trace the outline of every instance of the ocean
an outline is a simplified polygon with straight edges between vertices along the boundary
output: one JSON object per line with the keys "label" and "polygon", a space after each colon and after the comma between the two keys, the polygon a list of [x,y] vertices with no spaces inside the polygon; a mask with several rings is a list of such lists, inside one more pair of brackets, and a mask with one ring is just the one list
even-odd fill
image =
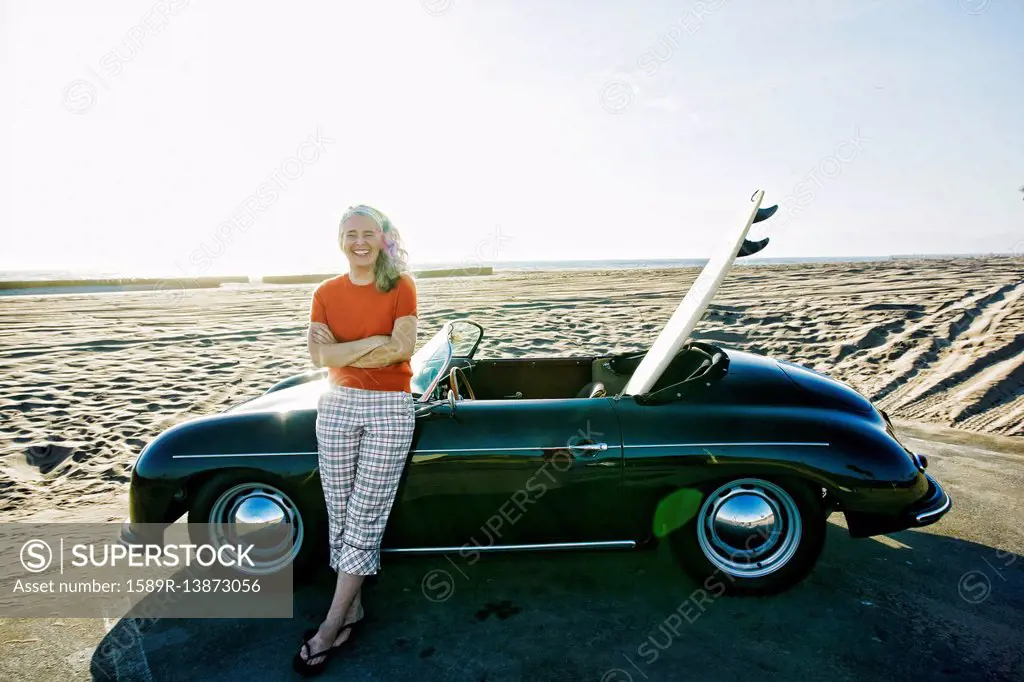
{"label": "ocean", "polygon": [[[465,267],[490,266],[496,271],[610,269],[694,267],[703,265],[707,259],[596,259],[592,260],[569,260],[436,262],[411,263],[411,270],[444,269]],[[0,271],[0,281],[5,282],[106,280],[115,279],[127,282],[140,278],[182,278],[181,271],[139,273],[126,271],[64,270],[16,270]],[[736,265],[769,265],[811,263],[838,263],[883,261],[899,258],[941,258],[966,257],[954,255],[927,255],[923,256],[862,256],[840,257],[749,258],[737,260]],[[203,276],[222,277],[227,273],[210,274]],[[276,273],[272,274],[302,274],[301,273]],[[329,267],[322,270],[329,273]]]}
{"label": "ocean", "polygon": [[[0,271],[0,295],[110,292],[152,289],[156,283],[193,278],[199,286],[237,285],[260,282],[248,275],[206,274],[196,278],[183,277],[181,272],[139,274],[125,271],[39,269]],[[708,259],[582,259],[572,260],[430,262],[412,263],[410,269],[414,271],[485,267],[491,267],[494,272],[508,272],[538,270],[563,270],[689,268],[702,266]],[[934,259],[976,257],[990,254],[929,254],[923,255],[763,258],[746,258],[736,261],[737,266],[779,265],[809,263],[847,263],[887,261],[897,259],[923,258]],[[324,272],[331,272],[331,268],[325,268]],[[266,273],[277,275],[286,273]]]}

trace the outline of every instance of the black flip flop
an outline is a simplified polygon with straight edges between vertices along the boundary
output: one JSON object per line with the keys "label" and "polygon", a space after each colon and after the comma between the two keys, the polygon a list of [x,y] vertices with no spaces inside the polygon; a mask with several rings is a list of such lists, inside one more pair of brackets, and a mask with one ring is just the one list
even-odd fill
{"label": "black flip flop", "polygon": [[[357,631],[355,626],[359,624],[363,619],[346,625],[339,629],[335,636],[335,640],[346,630],[350,630],[349,635],[344,642],[329,647],[317,653],[310,653],[305,660],[301,656],[302,647],[309,649],[308,642],[319,630],[315,628],[309,629],[304,632],[300,650],[293,658],[293,669],[302,676],[309,677],[322,673],[334,653],[343,646],[349,644]],[[308,662],[322,655],[324,659],[314,664]]]}

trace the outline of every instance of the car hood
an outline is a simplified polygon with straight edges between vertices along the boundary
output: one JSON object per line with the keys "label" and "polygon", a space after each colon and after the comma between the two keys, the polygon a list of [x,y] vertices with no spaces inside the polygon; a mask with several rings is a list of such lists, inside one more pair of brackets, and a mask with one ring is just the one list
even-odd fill
{"label": "car hood", "polygon": [[871,402],[851,387],[844,383],[819,373],[809,368],[783,361],[775,361],[781,370],[813,401],[820,404],[869,415],[874,414],[875,410]]}
{"label": "car hood", "polygon": [[252,412],[287,412],[297,410],[317,410],[320,395],[329,389],[327,379],[306,382],[292,387],[272,391],[250,400],[225,410],[226,413]]}

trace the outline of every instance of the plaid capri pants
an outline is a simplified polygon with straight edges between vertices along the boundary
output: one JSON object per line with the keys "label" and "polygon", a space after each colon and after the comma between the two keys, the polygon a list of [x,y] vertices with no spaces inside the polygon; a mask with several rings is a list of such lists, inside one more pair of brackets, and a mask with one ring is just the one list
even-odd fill
{"label": "plaid capri pants", "polygon": [[316,426],[320,475],[328,514],[331,569],[355,575],[373,575],[379,571],[380,544],[408,456],[415,424],[415,407],[412,395],[404,391],[369,390],[343,386],[332,386],[319,398]]}

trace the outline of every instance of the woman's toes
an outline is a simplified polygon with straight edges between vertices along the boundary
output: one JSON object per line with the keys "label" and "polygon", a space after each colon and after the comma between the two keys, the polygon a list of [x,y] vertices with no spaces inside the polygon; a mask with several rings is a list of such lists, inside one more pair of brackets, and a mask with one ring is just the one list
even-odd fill
{"label": "woman's toes", "polygon": [[307,646],[302,649],[301,657],[306,661],[315,664],[319,662],[322,658],[322,655],[314,657],[310,662],[310,655],[316,652],[320,652],[324,649],[323,638],[319,630],[311,639],[307,641]]}

